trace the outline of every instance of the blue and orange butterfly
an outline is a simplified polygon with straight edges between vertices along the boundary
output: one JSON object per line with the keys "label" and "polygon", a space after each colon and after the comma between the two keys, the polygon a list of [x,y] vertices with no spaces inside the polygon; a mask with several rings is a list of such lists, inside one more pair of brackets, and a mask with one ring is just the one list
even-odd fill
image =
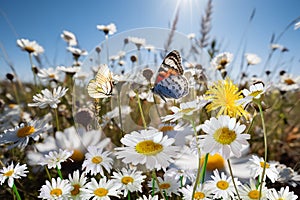
{"label": "blue and orange butterfly", "polygon": [[171,98],[178,99],[187,95],[189,91],[188,88],[188,83],[187,79],[183,76],[183,70],[181,62],[181,57],[178,51],[177,50],[173,50],[165,57],[161,65],[160,66],[153,89],[152,88],[153,93],[157,94],[165,101],[167,100],[164,98]]}

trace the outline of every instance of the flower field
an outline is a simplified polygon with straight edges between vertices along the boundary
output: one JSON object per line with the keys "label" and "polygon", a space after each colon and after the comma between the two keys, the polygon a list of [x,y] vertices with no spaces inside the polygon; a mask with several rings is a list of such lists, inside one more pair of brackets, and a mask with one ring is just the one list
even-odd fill
{"label": "flower field", "polygon": [[[200,35],[192,34],[186,35],[176,31],[177,17],[172,23],[171,29],[155,28],[141,28],[117,34],[116,24],[100,25],[96,27],[106,39],[89,52],[80,47],[75,34],[69,31],[62,31],[60,40],[65,41],[68,54],[72,55],[73,63],[64,66],[46,67],[40,61],[39,56],[46,52],[38,42],[22,38],[16,40],[17,44],[30,61],[29,71],[33,74],[33,80],[29,82],[22,82],[17,71],[11,66],[12,70],[0,84],[0,199],[107,199],[173,200],[178,199],[193,200],[228,200],[232,199],[247,200],[297,200],[300,194],[300,122],[299,118],[300,106],[300,76],[284,70],[268,71],[258,75],[251,71],[253,66],[267,60],[266,64],[284,53],[288,49],[277,43],[270,43],[270,53],[268,58],[261,58],[253,53],[243,53],[241,62],[235,62],[235,53],[218,50],[218,41],[209,38],[213,4],[209,1],[202,19]],[[296,32],[299,27],[299,21],[292,24]]]}

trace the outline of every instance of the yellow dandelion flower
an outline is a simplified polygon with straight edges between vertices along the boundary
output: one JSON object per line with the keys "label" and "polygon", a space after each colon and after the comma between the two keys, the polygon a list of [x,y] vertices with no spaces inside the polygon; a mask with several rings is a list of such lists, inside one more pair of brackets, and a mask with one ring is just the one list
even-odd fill
{"label": "yellow dandelion flower", "polygon": [[217,116],[224,115],[228,115],[231,117],[239,117],[243,116],[247,119],[249,118],[249,114],[245,109],[244,111],[243,105],[237,103],[237,100],[242,99],[243,97],[237,86],[228,78],[224,79],[226,80],[220,80],[212,85],[208,90],[207,90],[205,99],[212,101],[206,106],[206,110],[209,112],[215,110],[219,110],[217,114]]}

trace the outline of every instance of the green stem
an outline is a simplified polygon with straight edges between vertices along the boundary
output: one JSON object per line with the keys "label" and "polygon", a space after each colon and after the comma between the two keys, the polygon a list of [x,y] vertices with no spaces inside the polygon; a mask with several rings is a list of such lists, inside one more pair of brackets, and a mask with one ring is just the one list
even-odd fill
{"label": "green stem", "polygon": [[[205,168],[203,172],[203,167],[202,170],[202,174],[201,171],[201,151],[198,145],[198,140],[196,128],[195,123],[192,119],[191,122],[193,128],[196,141],[198,153],[198,165],[197,174],[194,186],[193,188],[192,199],[193,200],[200,178],[201,176],[203,179],[205,172]],[[207,155],[208,157],[208,154]],[[207,160],[206,161],[207,163]],[[205,165],[206,167],[206,164]]]}
{"label": "green stem", "polygon": [[63,179],[63,177],[60,169],[56,166],[57,171],[60,178]]}
{"label": "green stem", "polygon": [[201,181],[201,183],[202,185],[205,181],[205,174],[208,161],[209,153],[206,153],[204,161],[202,168],[200,177]]}
{"label": "green stem", "polygon": [[60,129],[59,124],[58,113],[57,108],[53,110],[55,110],[56,126],[57,130],[55,131],[59,131]]}
{"label": "green stem", "polygon": [[231,177],[232,177],[232,181],[237,195],[239,200],[241,200],[237,187],[235,182],[232,170],[231,164],[229,158],[227,161],[230,173]]}
{"label": "green stem", "polygon": [[16,185],[14,183],[13,185],[13,190],[18,200],[21,200],[21,198],[17,189]]}
{"label": "green stem", "polygon": [[33,54],[29,53],[29,58],[32,71],[32,72],[34,76],[34,83],[35,87],[37,87],[37,83],[36,76],[34,69],[34,67],[32,59],[32,55]]}
{"label": "green stem", "polygon": [[145,120],[143,111],[141,103],[138,92],[136,92],[136,96],[138,103],[140,114],[142,119],[143,125],[146,130],[147,126],[147,125]]}
{"label": "green stem", "polygon": [[118,103],[118,107],[119,115],[120,125],[121,133],[121,137],[123,137],[123,125],[122,120],[121,105],[121,100],[120,95],[121,91],[118,91],[118,97],[117,95]]}
{"label": "green stem", "polygon": [[160,193],[164,200],[166,200],[166,199],[163,192],[159,186],[161,185],[159,184],[157,176],[155,170],[153,170],[152,173],[152,177],[154,180],[152,183],[153,187],[152,188],[152,196],[154,196],[154,194],[155,186],[153,185],[155,185],[154,182],[155,181],[158,187]]}
{"label": "green stem", "polygon": [[52,178],[46,165],[45,166],[45,170],[50,181],[51,181],[51,177]]}
{"label": "green stem", "polygon": [[262,122],[263,131],[264,137],[264,164],[262,173],[260,186],[259,193],[259,200],[261,199],[262,189],[263,184],[264,180],[265,173],[266,169],[267,155],[268,151],[267,153],[267,136],[265,124],[264,117],[261,104],[259,101],[258,106]]}
{"label": "green stem", "polygon": [[128,191],[128,195],[127,196],[128,198],[126,199],[131,200],[131,198],[130,191]]}

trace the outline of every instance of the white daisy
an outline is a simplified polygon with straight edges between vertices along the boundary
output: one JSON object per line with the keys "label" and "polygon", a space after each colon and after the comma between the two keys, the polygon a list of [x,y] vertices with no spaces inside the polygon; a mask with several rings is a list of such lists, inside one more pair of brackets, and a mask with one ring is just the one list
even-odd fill
{"label": "white daisy", "polygon": [[268,88],[263,86],[265,85],[261,82],[259,82],[254,84],[249,87],[249,91],[248,89],[243,89],[242,92],[245,97],[242,99],[237,100],[237,103],[240,104],[246,105],[252,101],[253,100],[258,100],[262,98],[263,94],[265,94],[267,89]]}
{"label": "white daisy", "polygon": [[81,198],[80,196],[82,192],[81,193],[80,188],[84,188],[87,182],[87,178],[83,172],[79,177],[79,170],[77,170],[73,172],[73,177],[70,173],[69,176],[69,181],[71,185],[72,187],[73,185],[73,189],[70,191],[71,197],[74,200],[80,200]]}
{"label": "white daisy", "polygon": [[67,161],[67,160],[73,153],[73,151],[70,151],[59,149],[59,151],[52,151],[47,155],[45,155],[44,159],[39,163],[42,165],[47,165],[48,169],[55,168],[61,169],[61,163]]}
{"label": "white daisy", "polygon": [[175,122],[176,120],[191,116],[192,114],[193,116],[194,112],[200,109],[205,106],[208,102],[209,101],[201,99],[197,99],[195,100],[190,102],[180,103],[180,107],[173,106],[169,109],[171,110],[173,114],[162,117],[162,121],[164,122],[168,121]]}
{"label": "white daisy", "polygon": [[[114,118],[118,118],[117,122],[118,121],[119,121],[119,107],[115,107],[112,111],[107,112],[106,114],[101,117],[102,122],[101,122],[100,126],[103,127],[104,127]],[[130,106],[126,105],[124,105],[120,107],[121,111],[122,119],[122,122],[126,116],[130,114],[132,110]]]}
{"label": "white daisy", "polygon": [[250,53],[246,53],[245,56],[246,60],[248,65],[255,65],[260,63],[261,62],[261,58],[259,57],[255,54]]}
{"label": "white daisy", "polygon": [[[157,180],[157,181],[151,179],[148,183],[148,187],[152,188],[152,192],[154,190],[154,193],[158,193],[161,190],[165,196],[172,197],[172,194],[179,195],[179,191],[180,183],[173,178],[169,176],[165,176],[164,174],[163,178],[159,177],[157,177]],[[153,187],[153,181],[154,181],[154,189]],[[159,185],[157,185],[157,182],[158,181]]]}
{"label": "white daisy", "polygon": [[241,153],[242,145],[248,145],[247,140],[251,138],[249,134],[242,134],[246,127],[245,125],[241,125],[240,123],[236,121],[236,118],[231,118],[226,115],[222,115],[217,118],[213,117],[205,121],[203,125],[201,125],[202,130],[206,133],[205,139],[200,141],[203,146],[203,150],[207,153],[213,154],[218,153],[226,160],[229,158],[231,153],[236,157],[240,157]]}
{"label": "white daisy", "polygon": [[283,164],[278,164],[276,167],[276,168],[279,172],[279,176],[277,180],[277,181],[281,183],[286,184],[286,183],[294,187],[297,187],[295,186],[300,185],[300,175],[293,169]]}
{"label": "white daisy", "polygon": [[280,76],[280,82],[276,85],[280,91],[295,91],[299,89],[300,87],[300,76],[296,76],[292,74],[284,73],[284,74]]}
{"label": "white daisy", "polygon": [[39,45],[36,41],[30,41],[27,39],[18,39],[17,41],[17,45],[24,51],[26,51],[31,54],[31,53],[36,56],[39,54],[43,53],[44,51],[43,47]]}
{"label": "white daisy", "polygon": [[159,200],[159,199],[158,195],[154,195],[154,196],[149,195],[148,198],[146,195],[142,195],[144,196],[138,198],[137,200]]}
{"label": "white daisy", "polygon": [[43,80],[44,81],[58,81],[60,77],[60,71],[57,70],[57,68],[53,68],[52,67],[48,68],[44,68],[40,69],[39,70],[37,74],[37,76]]}
{"label": "white daisy", "polygon": [[63,30],[63,33],[59,36],[61,36],[61,38],[67,42],[69,46],[76,46],[77,44],[77,40],[75,34],[69,31]]}
{"label": "white daisy", "polygon": [[50,127],[45,121],[39,120],[32,120],[34,121],[29,121],[27,124],[23,123],[16,127],[12,129],[6,130],[4,132],[1,136],[0,139],[0,144],[10,144],[9,149],[13,148],[17,146],[21,149],[25,148],[26,147],[28,143],[30,138],[34,139],[39,135],[47,131]]}
{"label": "white daisy", "polygon": [[99,184],[94,177],[90,180],[92,181],[87,183],[85,188],[81,188],[80,191],[82,192],[81,197],[81,199],[86,200],[88,200],[92,198],[94,200],[109,200],[111,196],[113,196],[119,198],[120,191],[119,193],[118,189],[118,185],[115,184],[113,180],[108,180],[106,179],[108,178],[104,177],[99,180]]}
{"label": "white daisy", "polygon": [[262,200],[267,200],[266,195],[268,191],[269,190],[265,187],[265,183],[262,187],[262,192],[260,196],[260,186],[258,185],[256,185],[256,183],[254,179],[250,179],[250,183],[249,185],[247,184],[241,185],[239,192],[241,199],[246,200],[258,200],[260,198]]}
{"label": "white daisy", "polygon": [[60,71],[62,71],[66,73],[67,74],[73,75],[80,71],[81,67],[75,66],[66,67],[64,66],[57,66],[57,70]]}
{"label": "white daisy", "polygon": [[41,93],[38,94],[33,96],[33,101],[36,103],[29,103],[28,106],[31,107],[37,107],[37,106],[42,109],[47,107],[48,105],[52,108],[57,108],[57,104],[61,102],[60,101],[59,99],[65,95],[68,90],[68,88],[62,88],[60,85],[58,88],[54,88],[53,92],[52,93],[47,89],[42,90]]}
{"label": "white daisy", "polygon": [[117,30],[116,25],[113,23],[108,24],[110,25],[98,25],[96,26],[98,30],[103,31],[105,35],[113,35]]}
{"label": "white daisy", "polygon": [[44,184],[40,190],[40,193],[38,197],[39,198],[51,200],[63,199],[67,200],[70,196],[70,193],[72,189],[72,187],[68,180],[62,180],[62,179],[58,177],[59,178],[52,178],[51,183],[47,180],[45,186]]}
{"label": "white daisy", "polygon": [[268,200],[297,200],[298,198],[298,196],[293,193],[295,192],[291,192],[290,193],[288,185],[287,187],[286,185],[285,189],[284,187],[280,188],[280,191],[276,191],[274,188],[270,189],[268,195],[267,193]]}
{"label": "white daisy", "polygon": [[[213,193],[213,198],[220,198],[227,199],[234,198],[235,194],[235,189],[233,184],[232,177],[227,177],[224,172],[221,172],[221,176],[218,171],[219,170],[214,170],[213,173],[214,174],[210,177],[214,180],[211,180],[207,181],[207,186],[210,191],[211,189],[211,193]],[[237,178],[234,178],[235,183],[237,187],[241,185]]]}
{"label": "white daisy", "polygon": [[182,186],[184,186],[186,183],[188,179],[188,182],[194,182],[196,178],[197,170],[191,169],[184,169],[170,168],[165,172],[165,176],[167,176],[171,177],[177,181],[181,183],[179,184]]}
{"label": "white daisy", "polygon": [[85,158],[85,160],[82,165],[82,169],[84,169],[86,173],[91,173],[91,175],[95,175],[99,173],[104,177],[105,175],[103,169],[104,167],[109,174],[112,167],[113,161],[113,159],[108,156],[111,154],[111,153],[107,151],[103,151],[103,148],[98,148],[95,146],[89,146],[88,149],[88,153],[86,153]]}
{"label": "white daisy", "polygon": [[86,55],[89,53],[85,50],[79,49],[80,48],[70,47],[71,46],[67,47],[67,50],[72,53],[72,54],[75,58],[79,58],[81,56]]}
{"label": "white daisy", "polygon": [[[198,185],[195,191],[194,196],[194,200],[209,200],[213,199],[210,197],[212,196],[211,192],[206,185]],[[179,189],[183,196],[183,200],[191,200],[192,198],[192,197],[194,186],[188,185],[185,187],[183,187]]]}
{"label": "white daisy", "polygon": [[97,130],[86,131],[85,128],[79,128],[75,129],[74,126],[67,128],[62,132],[58,130],[55,134],[55,137],[51,136],[46,137],[42,143],[35,143],[36,151],[27,151],[28,164],[33,165],[39,164],[41,158],[42,158],[50,151],[54,151],[54,150],[58,151],[60,149],[66,149],[74,151],[71,157],[70,157],[73,161],[77,162],[81,162],[84,160],[84,156],[87,151],[86,147],[91,146],[95,146],[99,148],[105,148],[110,142],[110,138],[105,138],[103,131]]}
{"label": "white daisy", "polygon": [[128,42],[130,42],[136,45],[136,46],[139,50],[141,47],[141,46],[145,46],[146,42],[146,39],[142,38],[134,37],[128,37],[127,40],[128,38]]}
{"label": "white daisy", "polygon": [[225,53],[221,53],[217,55],[212,59],[211,64],[212,66],[218,70],[223,70],[232,62],[233,58],[233,54],[228,52],[223,52]]}
{"label": "white daisy", "polygon": [[141,164],[145,164],[146,168],[150,170],[155,169],[159,170],[159,169],[163,168],[164,170],[173,162],[178,150],[178,147],[174,146],[170,146],[174,143],[174,138],[168,138],[168,136],[163,136],[163,133],[155,129],[148,130],[142,130],[138,132],[134,131],[129,134],[127,134],[121,139],[121,143],[126,146],[120,147],[115,148],[117,158],[120,159],[125,163],[130,163],[134,165]]}
{"label": "white daisy", "polygon": [[130,192],[138,192],[136,191],[142,192],[142,183],[146,177],[146,176],[141,174],[144,172],[140,171],[136,171],[136,168],[132,169],[134,170],[122,168],[122,170],[117,172],[113,172],[113,176],[112,177],[110,177],[114,179],[116,184],[119,185],[119,189],[118,190],[124,191],[123,196],[126,197],[129,191]]}
{"label": "white daisy", "polygon": [[262,157],[259,158],[258,156],[254,155],[253,154],[251,159],[249,159],[250,163],[249,167],[251,171],[251,174],[254,178],[259,177],[261,183],[261,177],[263,170],[265,164],[266,166],[265,170],[265,175],[263,180],[265,180],[266,177],[268,177],[271,181],[273,183],[277,180],[279,176],[279,172],[276,168],[277,163],[267,162],[266,163]]}
{"label": "white daisy", "polygon": [[21,179],[19,178],[28,176],[25,174],[28,173],[26,164],[22,165],[21,166],[18,162],[16,166],[15,167],[13,163],[7,167],[3,167],[0,171],[0,185],[1,185],[6,181],[4,180],[8,179],[8,186],[12,188],[14,183],[14,179]]}

